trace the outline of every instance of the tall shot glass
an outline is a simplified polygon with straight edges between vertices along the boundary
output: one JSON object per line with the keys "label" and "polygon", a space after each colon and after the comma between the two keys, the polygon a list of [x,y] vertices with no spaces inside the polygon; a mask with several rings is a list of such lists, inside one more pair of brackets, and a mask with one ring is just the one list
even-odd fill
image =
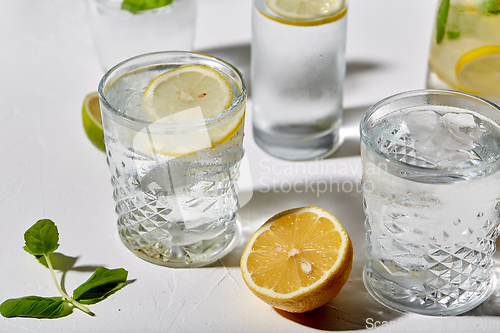
{"label": "tall shot glass", "polygon": [[[105,74],[98,87],[105,138],[106,149],[118,219],[119,236],[126,247],[139,257],[153,263],[171,267],[195,267],[208,264],[220,258],[230,251],[237,241],[239,230],[237,222],[239,165],[244,154],[243,146],[243,128],[247,91],[245,80],[239,70],[224,61],[207,55],[185,52],[158,52],[135,57],[118,64]],[[201,65],[217,71],[230,85],[232,92],[232,103],[214,116],[204,117],[204,110],[197,107],[182,110],[164,118],[153,121],[144,109],[144,91],[158,76],[186,65]],[[189,99],[188,92],[180,92],[172,97]],[[172,103],[172,99],[166,99],[165,105]]]}
{"label": "tall shot glass", "polygon": [[489,296],[495,281],[492,268],[500,209],[500,107],[485,100],[465,93],[440,90],[420,90],[398,94],[385,99],[372,106],[363,117],[360,124],[363,173],[363,190],[367,247],[367,260],[364,277],[366,287],[375,299],[394,309],[429,315],[457,315],[478,306]]}
{"label": "tall shot glass", "polygon": [[88,0],[89,8],[89,20],[95,48],[103,69],[106,71],[116,64],[131,57],[141,54],[158,51],[189,51],[193,50],[197,4],[197,0],[174,0],[171,4],[158,8],[133,12],[122,8],[123,0]]}
{"label": "tall shot glass", "polygon": [[289,160],[304,160],[323,157],[335,151],[341,144],[340,129],[342,121],[342,111],[343,84],[345,73],[345,53],[347,0],[333,1],[312,13],[290,13],[278,5],[284,1],[268,0],[254,0],[252,16],[251,83],[254,140],[263,150],[273,156]]}

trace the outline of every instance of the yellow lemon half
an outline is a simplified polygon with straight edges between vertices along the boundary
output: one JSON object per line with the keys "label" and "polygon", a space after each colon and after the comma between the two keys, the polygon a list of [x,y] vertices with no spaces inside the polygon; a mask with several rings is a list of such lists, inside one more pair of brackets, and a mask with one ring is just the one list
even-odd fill
{"label": "yellow lemon half", "polygon": [[464,54],[457,63],[455,69],[457,79],[465,91],[474,94],[487,97],[500,97],[500,45],[488,45],[470,51]]}
{"label": "yellow lemon half", "polygon": [[275,215],[259,228],[250,239],[241,258],[241,269],[244,281],[252,292],[264,301],[274,307],[285,311],[301,313],[315,309],[327,303],[337,295],[347,280],[352,269],[353,249],[351,241],[346,231],[337,219],[330,213],[318,207],[303,207],[287,210]]}

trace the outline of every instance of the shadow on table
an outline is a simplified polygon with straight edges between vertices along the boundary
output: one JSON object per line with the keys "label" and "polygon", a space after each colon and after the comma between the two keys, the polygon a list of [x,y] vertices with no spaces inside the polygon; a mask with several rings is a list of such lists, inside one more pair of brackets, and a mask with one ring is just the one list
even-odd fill
{"label": "shadow on table", "polygon": [[[67,273],[70,271],[86,272],[93,273],[99,266],[74,266],[79,257],[73,257],[67,256],[61,253],[55,252],[50,254],[50,260],[54,270],[63,272],[60,282],[60,285],[63,291],[67,292],[65,286],[65,281]],[[38,261],[43,265],[48,268],[47,262],[44,257],[37,257]],[[127,280],[126,285],[133,283],[135,279],[133,280]]]}

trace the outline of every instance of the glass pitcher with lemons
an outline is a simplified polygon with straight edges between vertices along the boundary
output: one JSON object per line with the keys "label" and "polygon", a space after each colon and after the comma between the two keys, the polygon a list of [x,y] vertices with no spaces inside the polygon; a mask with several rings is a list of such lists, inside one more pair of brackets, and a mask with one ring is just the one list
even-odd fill
{"label": "glass pitcher with lemons", "polygon": [[430,49],[429,62],[429,67],[426,84],[427,88],[451,89],[466,92],[488,99],[496,103],[500,103],[500,0],[439,0]]}

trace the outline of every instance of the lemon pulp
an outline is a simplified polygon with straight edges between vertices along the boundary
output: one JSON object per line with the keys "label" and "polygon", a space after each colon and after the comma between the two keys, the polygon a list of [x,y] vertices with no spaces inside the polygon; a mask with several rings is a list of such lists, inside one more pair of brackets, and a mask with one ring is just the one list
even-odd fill
{"label": "lemon pulp", "polygon": [[317,207],[304,207],[285,211],[274,216],[255,232],[248,243],[241,260],[241,268],[244,280],[252,292],[272,306],[290,312],[306,312],[325,304],[335,297],[347,280],[352,267],[352,246],[349,236],[338,220],[330,213]]}

